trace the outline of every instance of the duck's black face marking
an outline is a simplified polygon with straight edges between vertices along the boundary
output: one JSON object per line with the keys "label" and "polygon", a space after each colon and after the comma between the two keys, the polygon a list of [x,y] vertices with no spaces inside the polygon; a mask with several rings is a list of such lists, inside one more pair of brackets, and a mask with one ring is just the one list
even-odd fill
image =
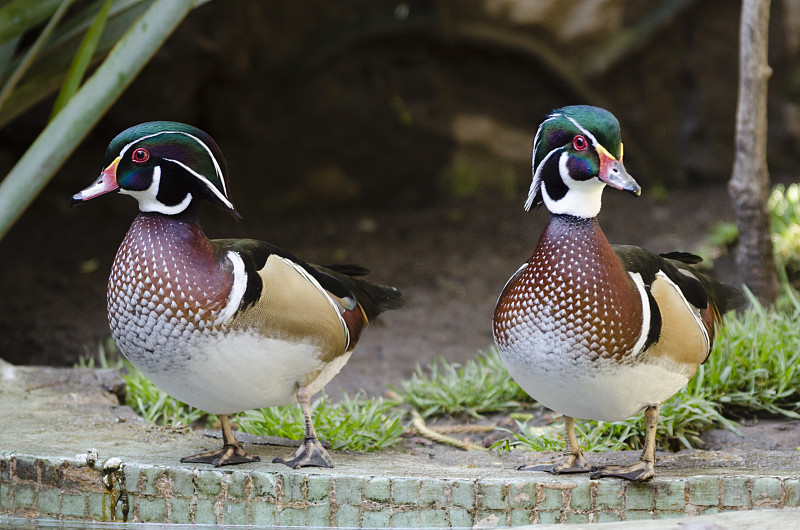
{"label": "duck's black face marking", "polygon": [[116,171],[117,182],[122,192],[129,191],[143,191],[148,189],[152,185],[154,168],[158,165],[158,160],[151,160],[150,152],[146,149],[141,147],[130,150],[126,154],[125,158],[120,157]]}

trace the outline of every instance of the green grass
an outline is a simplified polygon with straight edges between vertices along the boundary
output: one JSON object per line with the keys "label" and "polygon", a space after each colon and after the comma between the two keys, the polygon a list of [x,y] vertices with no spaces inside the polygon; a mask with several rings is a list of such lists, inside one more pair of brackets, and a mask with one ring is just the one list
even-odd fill
{"label": "green grass", "polygon": [[[800,184],[794,183],[787,186],[780,184],[774,186],[768,199],[768,205],[770,212],[770,228],[776,265],[782,282],[791,284],[795,289],[800,288]],[[732,222],[720,222],[713,227],[703,243],[694,251],[702,257],[704,261],[699,265],[704,268],[713,268],[713,260],[724,253],[737,242],[739,235],[738,227]]]}
{"label": "green grass", "polygon": [[771,213],[771,227],[774,252],[781,272],[785,271],[786,275],[785,281],[792,283],[796,289],[800,286],[800,184],[794,183],[786,187],[780,184],[776,185],[771,192],[768,202]]}
{"label": "green grass", "polygon": [[[725,409],[735,413],[740,411],[744,414],[765,413],[784,416],[796,419],[800,418],[800,372],[797,365],[800,360],[800,303],[796,293],[786,286],[779,308],[767,310],[760,306],[755,299],[751,299],[751,308],[744,313],[726,318],[709,361],[705,365],[707,376],[705,385],[711,389],[711,398],[721,404]],[[689,386],[697,384],[693,380]]]}
{"label": "green grass", "polygon": [[465,414],[477,418],[486,413],[518,409],[521,402],[530,401],[529,397],[512,379],[505,368],[496,350],[492,349],[463,364],[446,362],[442,359],[437,359],[424,370],[418,363],[410,379],[402,380],[398,388],[393,388],[407,404],[416,409],[423,418],[436,416]]}
{"label": "green grass", "polygon": [[[333,448],[337,450],[344,449],[363,451],[375,451],[391,446],[400,440],[404,431],[402,420],[405,412],[397,408],[397,403],[379,398],[369,398],[361,393],[352,398],[345,393],[340,401],[329,401],[326,394],[312,402],[312,415],[317,433],[320,438],[331,442]],[[235,416],[234,420],[243,431],[259,435],[279,436],[292,439],[301,439],[304,435],[304,420],[299,406],[295,405],[249,410]]]}

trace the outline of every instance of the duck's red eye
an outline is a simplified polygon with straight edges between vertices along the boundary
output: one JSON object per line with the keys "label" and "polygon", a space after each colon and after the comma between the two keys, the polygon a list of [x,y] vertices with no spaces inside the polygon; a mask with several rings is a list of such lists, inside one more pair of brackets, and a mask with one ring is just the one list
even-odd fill
{"label": "duck's red eye", "polygon": [[573,147],[578,151],[583,151],[588,147],[588,143],[586,139],[583,135],[576,135],[573,139]]}
{"label": "duck's red eye", "polygon": [[133,151],[131,157],[132,161],[136,163],[144,163],[149,159],[150,155],[146,149],[142,148],[138,148]]}

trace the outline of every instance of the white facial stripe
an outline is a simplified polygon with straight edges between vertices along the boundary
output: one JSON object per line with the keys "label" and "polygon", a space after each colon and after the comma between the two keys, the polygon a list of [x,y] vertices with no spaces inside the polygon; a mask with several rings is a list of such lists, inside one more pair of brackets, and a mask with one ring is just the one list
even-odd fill
{"label": "white facial stripe", "polygon": [[165,134],[181,134],[190,138],[197,142],[207,153],[211,159],[215,168],[215,171],[223,187],[224,194],[220,194],[218,189],[209,182],[211,181],[177,161],[170,160],[179,164],[204,182],[220,199],[226,205],[233,209],[233,206],[226,197],[228,192],[220,165],[208,146],[198,138],[192,134],[181,131],[161,131],[156,133],[140,137],[124,146],[118,155],[122,159],[129,148],[133,145],[143,140],[159,136]]}
{"label": "white facial stripe", "polygon": [[[173,159],[164,158],[164,160],[172,162],[180,166],[193,175],[199,180],[203,182],[206,186],[209,189],[228,207],[231,209],[235,209],[232,204],[222,193],[220,193],[216,186],[212,185],[208,179],[195,171],[183,163],[177,160]],[[224,186],[224,180],[223,183]]]}
{"label": "white facial stripe", "polygon": [[579,124],[577,121],[570,117],[566,117],[575,127],[579,129],[583,135],[590,139],[594,147],[597,148],[597,146],[601,145],[594,136],[593,134]]}
{"label": "white facial stripe", "polygon": [[560,114],[552,114],[544,120],[537,130],[534,140],[533,144],[532,165],[534,162],[535,157],[540,141],[540,136],[543,129],[546,123],[555,119],[563,116]]}
{"label": "white facial stripe", "polygon": [[167,215],[174,215],[183,212],[191,202],[193,197],[191,193],[187,193],[186,197],[178,204],[173,206],[167,206],[157,200],[159,190],[161,174],[161,167],[156,165],[153,169],[153,174],[151,184],[146,190],[137,191],[127,190],[120,188],[119,193],[129,195],[137,199],[139,203],[139,210],[143,212],[158,212]]}
{"label": "white facial stripe", "polygon": [[601,209],[602,191],[606,184],[596,179],[592,179],[585,181],[574,180],[569,174],[567,163],[570,154],[562,150],[559,160],[559,171],[561,179],[568,189],[567,193],[559,199],[555,200],[549,196],[546,186],[542,185],[542,192],[544,203],[550,212],[556,214],[566,214],[586,218],[596,217]]}
{"label": "white facial stripe", "polygon": [[532,206],[537,190],[537,186],[541,186],[541,172],[546,163],[553,154],[563,149],[563,147],[559,147],[549,152],[535,169],[533,177],[533,181],[526,201],[524,207],[526,211],[529,211]]}

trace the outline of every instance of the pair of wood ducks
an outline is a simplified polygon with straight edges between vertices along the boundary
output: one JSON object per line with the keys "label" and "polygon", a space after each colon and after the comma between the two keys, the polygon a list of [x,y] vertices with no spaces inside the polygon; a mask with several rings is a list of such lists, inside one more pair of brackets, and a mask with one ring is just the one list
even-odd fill
{"label": "pair of wood ducks", "polygon": [[[220,416],[223,448],[181,459],[185,462],[219,465],[258,461],[235,438],[227,415],[248,409],[299,402],[305,418],[305,439],[292,457],[274,460],[295,468],[303,466],[333,467],[332,460],[315,435],[309,408],[310,400],[346,364],[364,327],[381,312],[402,306],[400,291],[360,279],[368,271],[354,265],[314,266],[269,243],[247,239],[208,240],[198,221],[198,206],[204,199],[239,218],[229,197],[225,164],[219,148],[209,135],[191,126],[173,122],[149,122],[129,128],[113,139],[106,152],[106,168],[92,185],[72,197],[74,205],[114,191],[136,198],[140,210],[117,253],[108,282],[108,318],[112,335],[124,355],[159,387],[179,400]],[[640,195],[640,187],[623,167],[619,124],[614,116],[601,108],[573,105],[553,111],[540,125],[533,144],[533,181],[525,208],[545,205],[552,215],[529,261],[512,276],[499,297],[493,319],[494,340],[512,376],[532,397],[566,417],[566,445],[562,462],[529,468],[559,473],[593,471],[593,477],[613,476],[642,481],[654,476],[655,434],[659,405],[685,385],[708,355],[721,314],[742,302],[739,293],[690,267],[698,258],[682,253],[658,255],[633,246],[610,246],[597,221],[605,185]],[[621,420],[645,410],[646,445],[640,461],[622,468],[589,469],[576,438],[573,418]]]}

